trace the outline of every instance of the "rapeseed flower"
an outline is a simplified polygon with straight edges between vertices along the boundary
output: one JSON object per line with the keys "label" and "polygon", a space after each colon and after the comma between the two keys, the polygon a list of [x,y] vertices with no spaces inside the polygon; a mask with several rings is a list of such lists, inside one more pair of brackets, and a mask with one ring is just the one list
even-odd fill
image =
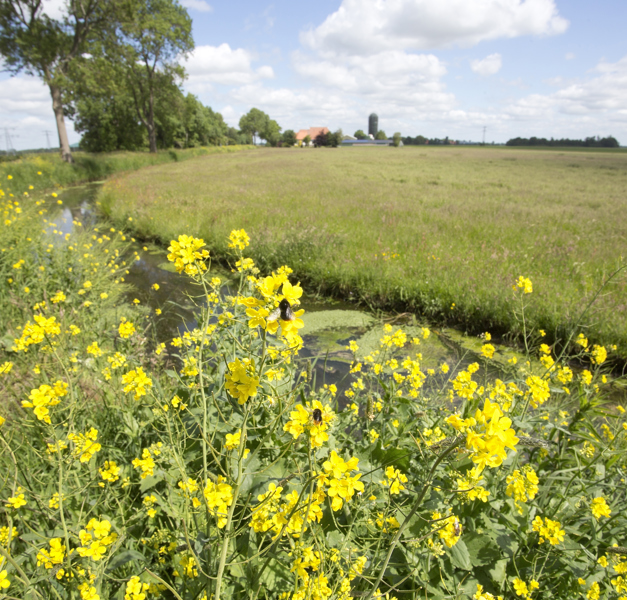
{"label": "rapeseed flower", "polygon": [[149,584],[141,582],[139,576],[134,576],[127,582],[125,590],[124,600],[145,600],[147,596],[146,592],[149,590],[150,586]]}
{"label": "rapeseed flower", "polygon": [[233,501],[233,489],[229,484],[225,483],[226,479],[222,476],[218,476],[216,482],[208,481],[206,486],[203,492],[210,514],[217,517],[217,524],[218,528],[224,528],[227,523],[227,518],[228,510]]}
{"label": "rapeseed flower", "polygon": [[10,582],[7,575],[7,569],[0,571],[0,589],[4,589],[5,590],[9,588],[11,583]]}
{"label": "rapeseed flower", "polygon": [[41,385],[40,387],[31,391],[28,401],[22,401],[22,406],[28,408],[33,408],[33,411],[38,420],[41,420],[48,424],[51,424],[49,408],[60,403],[60,399],[66,395],[68,387],[67,383],[58,380],[53,386],[46,384]]}
{"label": "rapeseed flower", "polygon": [[399,470],[390,465],[386,469],[385,473],[387,478],[381,482],[383,486],[389,488],[390,495],[397,495],[406,488],[402,484],[408,482],[408,478]]}
{"label": "rapeseed flower", "polygon": [[543,520],[540,516],[536,516],[532,523],[533,531],[537,532],[540,536],[539,543],[541,544],[548,540],[551,545],[556,545],[563,541],[565,535],[565,531],[561,530],[561,525],[559,521],[554,521],[550,519],[546,518]]}
{"label": "rapeseed flower", "polygon": [[529,389],[528,393],[531,397],[530,402],[533,408],[537,408],[549,399],[550,395],[550,390],[548,382],[537,376],[533,375],[526,378],[526,383]]}
{"label": "rapeseed flower", "polygon": [[204,240],[185,235],[180,235],[177,240],[172,240],[168,249],[171,253],[166,256],[170,262],[174,262],[177,272],[184,272],[191,276],[198,276],[201,272],[206,271],[207,267],[204,261],[209,257],[209,253],[206,249],[202,249],[205,245]]}
{"label": "rapeseed flower", "polygon": [[110,483],[113,483],[119,479],[119,474],[121,470],[115,461],[105,461],[103,468],[99,468],[99,472],[103,480],[104,480]]}
{"label": "rapeseed flower", "polygon": [[529,465],[525,465],[522,470],[515,470],[513,474],[508,476],[506,480],[507,483],[506,494],[514,497],[515,504],[518,510],[519,514],[523,514],[522,503],[527,503],[527,500],[533,500],[538,491],[539,480],[533,468]]}
{"label": "rapeseed flower", "polygon": [[514,285],[514,290],[519,289],[523,290],[523,294],[529,294],[533,292],[533,289],[531,280],[522,276],[519,276]]}
{"label": "rapeseed flower", "polygon": [[130,371],[122,376],[122,381],[125,385],[123,389],[125,393],[134,392],[134,399],[139,400],[142,396],[146,395],[146,387],[152,387],[152,381],[146,374],[141,367],[139,367]]}
{"label": "rapeseed flower", "polygon": [[132,322],[124,320],[120,323],[118,330],[120,337],[125,339],[128,338],[136,332],[135,328]]}
{"label": "rapeseed flower", "polygon": [[24,493],[21,487],[18,487],[15,496],[9,497],[6,506],[10,508],[17,509],[21,508],[27,504]]}
{"label": "rapeseed flower", "polygon": [[38,567],[43,565],[45,569],[52,569],[55,565],[62,564],[65,558],[66,546],[62,542],[61,538],[52,538],[49,543],[50,550],[40,549],[36,558]]}
{"label": "rapeseed flower", "polygon": [[242,250],[246,248],[249,245],[250,239],[244,229],[239,230],[232,230],[229,236],[229,242],[228,247],[230,248]]}
{"label": "rapeseed flower", "polygon": [[452,515],[444,519],[439,511],[434,511],[431,516],[435,523],[432,523],[432,528],[436,529],[440,539],[442,539],[448,548],[453,547],[460,539],[462,532],[462,528],[461,524],[456,516]]}
{"label": "rapeseed flower", "polygon": [[605,517],[609,518],[611,514],[611,510],[608,505],[604,497],[600,496],[593,499],[591,503],[591,511],[595,519],[599,520],[601,517]]}
{"label": "rapeseed flower", "polygon": [[89,462],[95,453],[101,450],[101,444],[97,442],[98,430],[92,427],[90,430],[84,433],[74,434],[68,434],[68,440],[74,443],[75,447],[72,453],[72,456],[79,459],[81,463]]}

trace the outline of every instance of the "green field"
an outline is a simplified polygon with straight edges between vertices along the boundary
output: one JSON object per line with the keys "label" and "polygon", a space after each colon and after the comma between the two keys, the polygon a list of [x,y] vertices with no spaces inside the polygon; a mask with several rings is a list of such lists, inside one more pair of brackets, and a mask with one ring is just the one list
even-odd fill
{"label": "green field", "polygon": [[547,331],[549,339],[563,340],[575,325],[596,342],[619,344],[619,354],[627,357],[627,278],[623,271],[606,287],[578,327],[578,317],[606,280],[622,264],[627,247],[627,153],[497,148],[429,147],[382,148],[304,149],[269,149],[203,157],[176,164],[155,166],[114,178],[104,186],[101,206],[117,222],[132,226],[138,234],[166,242],[182,233],[203,237],[219,256],[225,249],[225,239],[231,229],[244,228],[251,236],[250,254],[265,268],[288,264],[310,289],[352,298],[370,307],[418,311],[433,319],[461,324],[471,332],[518,333],[521,327],[512,310],[519,306],[511,286],[520,274],[533,280],[534,293],[526,297],[528,322]]}

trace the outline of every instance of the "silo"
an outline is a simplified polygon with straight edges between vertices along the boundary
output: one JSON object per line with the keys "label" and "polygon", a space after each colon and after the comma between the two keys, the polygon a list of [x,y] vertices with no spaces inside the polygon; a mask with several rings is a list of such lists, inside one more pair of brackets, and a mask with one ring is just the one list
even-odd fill
{"label": "silo", "polygon": [[374,137],[375,137],[378,132],[378,118],[377,114],[373,113],[369,115],[369,118],[368,133]]}

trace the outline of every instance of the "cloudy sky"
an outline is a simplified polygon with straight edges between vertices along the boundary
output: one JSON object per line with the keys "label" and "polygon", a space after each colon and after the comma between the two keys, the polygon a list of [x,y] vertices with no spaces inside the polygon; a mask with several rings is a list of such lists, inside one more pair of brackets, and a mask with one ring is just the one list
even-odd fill
{"label": "cloudy sky", "polygon": [[[323,126],[353,134],[356,129],[367,129],[367,116],[374,111],[379,115],[379,125],[385,132],[480,141],[486,127],[486,141],[504,142],[511,138],[536,136],[581,138],[593,135],[612,135],[627,146],[627,50],[624,27],[627,22],[626,0],[298,0],[275,0],[266,4],[257,0],[180,0],[192,17],[196,50],[184,61],[189,76],[182,86],[223,115],[230,125],[237,126],[240,116],[254,106],[263,109],[286,130]],[[46,146],[46,130],[53,145],[58,144],[49,93],[38,80],[23,76],[11,78],[0,73],[0,148],[7,148],[3,128],[8,126],[16,149]],[[64,0],[44,0],[52,16],[60,10]],[[71,142],[80,139],[69,123]]]}

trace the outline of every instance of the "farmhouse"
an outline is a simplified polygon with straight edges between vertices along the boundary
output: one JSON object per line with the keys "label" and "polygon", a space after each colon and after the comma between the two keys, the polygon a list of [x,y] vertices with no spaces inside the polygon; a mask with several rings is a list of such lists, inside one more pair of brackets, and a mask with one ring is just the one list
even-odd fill
{"label": "farmhouse", "polygon": [[313,140],[321,133],[326,134],[331,131],[326,127],[312,127],[308,129],[300,129],[296,135],[297,142],[301,142],[309,135],[311,140],[310,144],[313,144]]}

